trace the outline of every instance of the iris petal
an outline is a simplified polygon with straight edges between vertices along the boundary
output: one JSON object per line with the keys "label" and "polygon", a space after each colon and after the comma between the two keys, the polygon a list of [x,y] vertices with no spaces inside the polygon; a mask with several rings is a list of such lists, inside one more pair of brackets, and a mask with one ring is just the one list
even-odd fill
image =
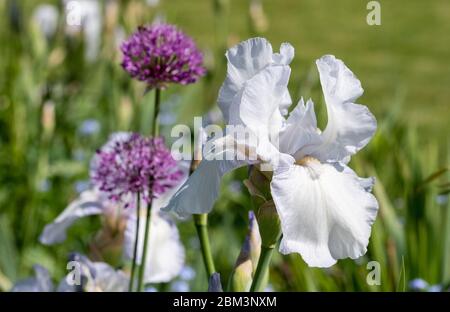
{"label": "iris petal", "polygon": [[318,69],[327,107],[328,117],[328,123],[322,135],[323,143],[317,148],[307,150],[321,161],[332,161],[348,163],[350,156],[354,154],[364,147],[370,141],[376,130],[377,124],[375,118],[366,106],[355,104],[354,101],[363,94],[363,90],[360,82],[341,60],[337,59],[333,56],[327,55],[316,61]]}
{"label": "iris petal", "polygon": [[378,209],[378,204],[374,196],[365,190],[356,175],[340,172],[330,164],[322,164],[316,160],[311,160],[302,165],[290,165],[287,170],[275,172],[271,185],[272,194],[281,221],[283,236],[280,246],[280,252],[284,254],[298,252],[309,266],[318,267],[328,267],[336,263],[337,259],[348,258],[355,259],[365,254],[371,231],[371,226],[375,219]]}

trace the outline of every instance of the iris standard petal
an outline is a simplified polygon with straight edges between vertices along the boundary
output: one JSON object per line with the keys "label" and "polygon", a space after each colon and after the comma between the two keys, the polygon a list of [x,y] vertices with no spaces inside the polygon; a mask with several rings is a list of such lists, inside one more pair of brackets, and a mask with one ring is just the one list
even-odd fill
{"label": "iris standard petal", "polygon": [[297,106],[292,111],[286,121],[284,128],[280,134],[280,151],[287,154],[292,155],[299,159],[305,156],[302,152],[302,149],[308,148],[310,146],[318,146],[321,142],[321,137],[317,130],[317,123],[314,109],[314,105],[312,101],[308,99],[306,106],[302,97]]}
{"label": "iris standard petal", "polygon": [[339,172],[331,164],[322,164],[313,158],[305,158],[301,165],[293,164],[287,170],[275,171],[271,185],[272,194],[281,221],[283,236],[280,246],[280,252],[284,254],[295,252],[299,253],[308,265],[314,267],[328,267],[336,263],[337,259],[348,258],[355,259],[365,254],[371,231],[371,226],[375,220],[378,209],[378,204],[374,196],[365,190],[356,176]]}
{"label": "iris standard petal", "polygon": [[88,190],[81,193],[79,197],[68,206],[55,220],[55,221],[45,226],[43,231],[38,240],[43,244],[50,245],[64,241],[67,237],[66,230],[77,220],[84,217],[94,215],[102,214],[104,209],[101,198],[97,191],[93,190]]}
{"label": "iris standard petal", "polygon": [[323,142],[312,154],[323,162],[328,161],[340,161],[346,163],[350,160],[350,156],[354,154],[361,149],[370,141],[376,130],[377,124],[375,118],[366,106],[355,104],[354,101],[363,94],[363,90],[360,82],[352,72],[342,61],[329,54],[316,61],[327,107],[328,119],[328,123],[322,135]]}
{"label": "iris standard petal", "polygon": [[240,101],[239,109],[238,113],[244,125],[260,138],[264,137],[268,139],[274,134],[277,135],[280,130],[283,123],[283,119],[279,107],[288,84],[290,73],[290,66],[270,66],[260,72],[245,83]]}
{"label": "iris standard petal", "polygon": [[218,103],[221,109],[227,124],[229,123],[229,112],[233,109],[231,106],[234,97],[242,87],[245,82],[256,74],[265,67],[272,62],[272,57],[273,53],[271,44],[265,38],[253,38],[242,42],[228,50],[226,56],[228,61],[227,74],[226,79],[219,92]]}
{"label": "iris standard petal", "polygon": [[284,65],[289,65],[294,57],[295,51],[294,47],[289,43],[285,43],[287,42],[281,44],[280,49],[280,53],[274,53],[272,57],[275,64]]}

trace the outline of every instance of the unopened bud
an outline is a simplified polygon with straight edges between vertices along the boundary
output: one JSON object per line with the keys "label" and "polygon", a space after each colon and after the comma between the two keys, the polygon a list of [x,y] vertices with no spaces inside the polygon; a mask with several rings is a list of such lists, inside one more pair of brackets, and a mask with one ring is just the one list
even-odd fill
{"label": "unopened bud", "polygon": [[270,191],[270,182],[269,178],[260,171],[256,168],[258,167],[252,166],[250,170],[249,179],[244,181],[244,184],[247,188],[252,198],[255,207],[259,207],[264,204],[267,200],[271,198]]}
{"label": "unopened bud", "polygon": [[273,199],[263,204],[259,209],[257,215],[257,219],[260,231],[261,238],[262,242],[262,246],[272,248],[276,245],[281,234],[281,224]]}
{"label": "unopened bud", "polygon": [[254,29],[257,33],[261,33],[266,32],[269,26],[268,20],[264,11],[263,6],[261,0],[252,0],[250,4],[249,12],[250,14],[252,25]]}
{"label": "unopened bud", "polygon": [[212,274],[209,280],[208,292],[223,292],[223,291],[220,278],[220,274],[216,272]]}
{"label": "unopened bud", "polygon": [[123,129],[127,129],[131,123],[133,114],[133,105],[131,99],[127,96],[123,96],[120,101],[119,106],[118,123],[120,128]]}
{"label": "unopened bud", "polygon": [[52,135],[54,130],[55,124],[55,108],[53,102],[49,101],[48,101],[43,104],[42,112],[41,121],[44,133],[45,136],[48,137]]}
{"label": "unopened bud", "polygon": [[232,273],[230,280],[230,291],[249,291],[259,258],[261,250],[261,239],[257,222],[253,211],[249,211],[249,229],[240,253]]}

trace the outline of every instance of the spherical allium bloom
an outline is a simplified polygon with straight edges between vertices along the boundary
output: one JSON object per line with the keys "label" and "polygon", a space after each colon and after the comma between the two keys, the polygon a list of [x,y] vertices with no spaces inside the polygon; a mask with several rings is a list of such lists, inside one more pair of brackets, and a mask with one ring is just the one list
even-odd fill
{"label": "spherical allium bloom", "polygon": [[202,54],[198,49],[192,39],[173,25],[163,24],[157,24],[149,26],[142,26],[134,33],[122,44],[121,48],[123,55],[122,67],[134,78],[147,83],[149,87],[164,88],[166,84],[171,83],[187,84],[193,83],[205,74],[205,69],[202,64],[203,60]]}
{"label": "spherical allium bloom", "polygon": [[96,187],[101,191],[107,193],[110,199],[115,201],[124,200],[131,194],[135,194],[140,193],[145,201],[149,203],[152,199],[157,197],[176,184],[182,177],[182,172],[178,169],[177,164],[171,155],[170,151],[165,147],[163,139],[159,137],[155,138],[150,138],[144,137],[136,133],[117,133],[112,135],[110,140],[98,151],[93,159],[91,167],[91,178]]}

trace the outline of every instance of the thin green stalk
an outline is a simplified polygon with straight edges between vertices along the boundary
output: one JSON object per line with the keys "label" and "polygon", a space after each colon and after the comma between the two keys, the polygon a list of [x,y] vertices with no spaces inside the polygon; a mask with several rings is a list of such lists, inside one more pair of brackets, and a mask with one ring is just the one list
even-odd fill
{"label": "thin green stalk", "polygon": [[136,196],[136,202],[137,200],[136,207],[136,230],[134,246],[133,255],[133,259],[131,271],[131,275],[129,285],[128,291],[130,292],[133,291],[133,286],[135,278],[135,274],[137,258],[138,243],[140,228],[140,192],[138,192]]}
{"label": "thin green stalk", "polygon": [[155,90],[155,99],[154,106],[153,117],[151,133],[150,135],[153,137],[157,135],[158,135],[158,121],[157,121],[159,113],[160,106],[161,90],[157,88]]}
{"label": "thin green stalk", "polygon": [[147,255],[148,247],[149,243],[148,242],[150,230],[151,218],[151,212],[152,202],[150,202],[147,206],[146,220],[146,224],[144,238],[143,252],[142,253],[141,264],[139,268],[138,285],[138,290],[139,292],[143,291],[144,281],[143,283],[144,277],[144,272],[145,274]]}
{"label": "thin green stalk", "polygon": [[212,274],[216,272],[212,255],[211,250],[208,234],[207,227],[207,214],[196,214],[192,217],[194,218],[195,225],[199,239],[203,259],[207,275],[208,281]]}
{"label": "thin green stalk", "polygon": [[269,246],[271,247],[263,246],[262,245],[260,255],[257,266],[252,283],[250,290],[252,292],[258,292],[263,291],[262,286],[263,288],[263,282],[266,275],[268,271],[271,259],[275,246]]}
{"label": "thin green stalk", "polygon": [[[140,268],[139,267],[138,286],[138,292],[143,290],[144,283],[143,281],[146,268],[147,253],[149,245],[149,239],[151,220],[152,198],[153,194],[152,193],[152,181],[149,181],[149,194],[148,194],[150,201],[147,206],[146,220],[143,249]],[[157,120],[159,112],[161,92],[160,88],[155,88],[155,97],[152,122],[152,127],[150,136],[154,138],[157,133]]]}

